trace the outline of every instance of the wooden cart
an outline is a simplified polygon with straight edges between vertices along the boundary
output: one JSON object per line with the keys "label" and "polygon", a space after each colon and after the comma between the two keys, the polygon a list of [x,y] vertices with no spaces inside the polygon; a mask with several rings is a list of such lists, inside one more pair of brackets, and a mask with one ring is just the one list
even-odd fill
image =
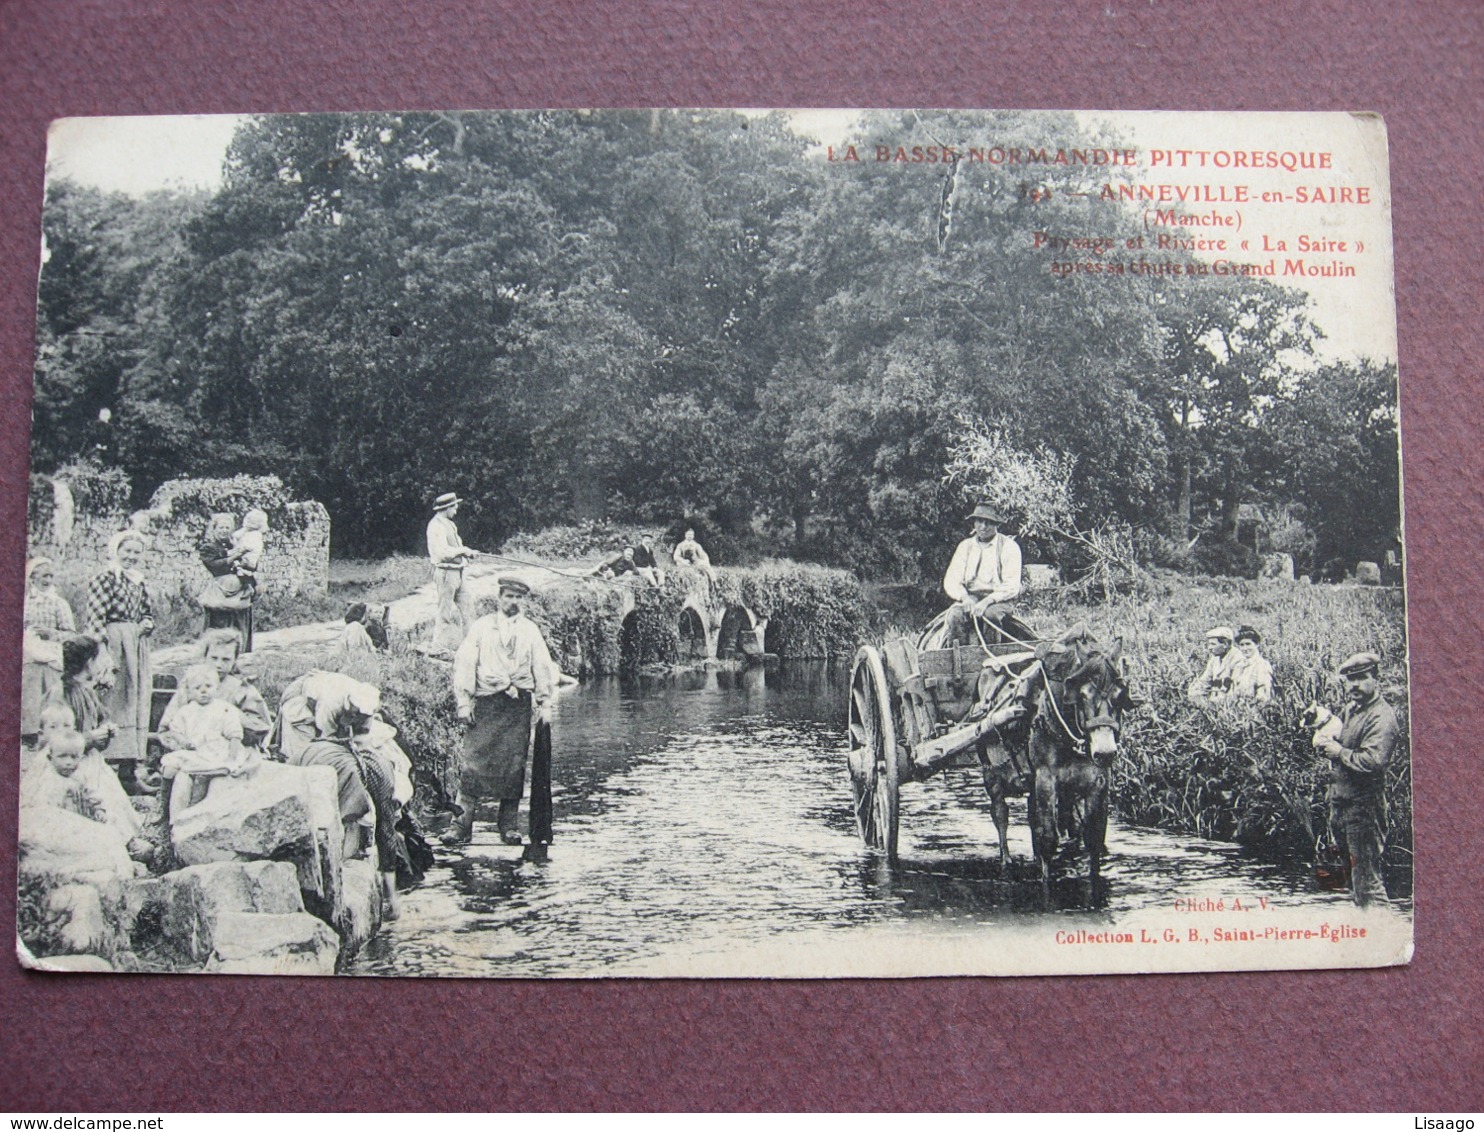
{"label": "wooden cart", "polygon": [[1016,729],[998,727],[993,721],[996,711],[1009,704],[1037,664],[1034,639],[1026,628],[1024,638],[1005,641],[985,639],[970,646],[942,647],[941,617],[916,639],[894,639],[879,646],[863,645],[853,659],[849,683],[848,758],[855,817],[864,842],[894,860],[897,855],[900,787],[904,782],[920,781],[949,768],[1004,764],[1023,743],[1023,723]]}

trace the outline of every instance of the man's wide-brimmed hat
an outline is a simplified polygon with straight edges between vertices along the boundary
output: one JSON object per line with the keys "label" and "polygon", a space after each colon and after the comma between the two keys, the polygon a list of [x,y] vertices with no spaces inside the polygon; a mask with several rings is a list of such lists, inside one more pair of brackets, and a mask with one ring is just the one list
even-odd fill
{"label": "man's wide-brimmed hat", "polygon": [[502,576],[497,579],[498,591],[509,591],[520,596],[527,596],[531,591],[530,586],[519,578],[512,576]]}
{"label": "man's wide-brimmed hat", "polygon": [[1349,657],[1338,669],[1340,676],[1358,676],[1378,670],[1381,658],[1373,652],[1360,652]]}
{"label": "man's wide-brimmed hat", "polygon": [[1003,513],[992,505],[988,503],[980,502],[967,518],[974,520],[981,519],[1003,525],[1007,520]]}
{"label": "man's wide-brimmed hat", "polygon": [[454,492],[441,494],[435,501],[434,510],[439,511],[452,507],[463,502]]}

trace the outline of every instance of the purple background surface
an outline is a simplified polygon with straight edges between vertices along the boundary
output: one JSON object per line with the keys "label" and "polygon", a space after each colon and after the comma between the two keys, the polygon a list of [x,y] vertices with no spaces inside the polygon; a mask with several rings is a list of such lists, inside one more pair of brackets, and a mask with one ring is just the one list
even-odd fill
{"label": "purple background surface", "polygon": [[[1378,110],[1391,139],[1412,631],[1418,951],[1411,967],[1378,971],[1135,977],[806,982],[536,982],[36,976],[0,957],[0,1111],[583,1108],[1477,1109],[1484,1106],[1480,882],[1481,713],[1479,699],[1481,480],[1480,318],[1481,4],[1369,2],[1176,5],[1148,0],[998,7],[956,0],[921,3],[441,3],[146,0],[0,3],[0,641],[19,641],[34,310],[47,121],[57,116],[318,110],[680,105],[1041,107],[1218,110]],[[0,925],[14,923],[15,760],[0,758]],[[0,649],[0,735],[16,736],[19,649]]]}

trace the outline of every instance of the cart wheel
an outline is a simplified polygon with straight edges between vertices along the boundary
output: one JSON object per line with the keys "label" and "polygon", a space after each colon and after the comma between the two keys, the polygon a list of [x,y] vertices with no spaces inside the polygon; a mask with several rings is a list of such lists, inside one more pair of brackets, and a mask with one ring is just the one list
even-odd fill
{"label": "cart wheel", "polygon": [[856,821],[862,838],[868,846],[885,851],[889,861],[897,856],[899,800],[899,773],[896,735],[892,715],[890,695],[881,656],[875,648],[866,645],[858,651],[852,665],[850,684],[848,757]]}

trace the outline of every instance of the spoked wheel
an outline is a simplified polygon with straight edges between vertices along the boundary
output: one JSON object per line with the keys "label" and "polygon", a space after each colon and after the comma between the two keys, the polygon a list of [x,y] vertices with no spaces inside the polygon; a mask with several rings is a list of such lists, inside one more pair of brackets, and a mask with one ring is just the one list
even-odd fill
{"label": "spoked wheel", "polygon": [[848,757],[856,823],[866,845],[885,852],[889,860],[895,860],[897,854],[899,803],[899,769],[895,728],[892,716],[890,694],[881,657],[875,647],[863,646],[853,661],[850,682]]}

